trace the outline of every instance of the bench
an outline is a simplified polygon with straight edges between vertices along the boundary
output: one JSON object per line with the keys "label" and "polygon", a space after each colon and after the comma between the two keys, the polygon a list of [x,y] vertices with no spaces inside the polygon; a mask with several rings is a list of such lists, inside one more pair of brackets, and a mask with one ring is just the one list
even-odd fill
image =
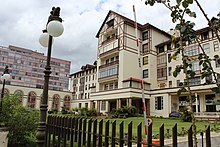
{"label": "bench", "polygon": [[127,115],[127,113],[123,114],[119,114],[118,117],[119,118],[123,118],[123,119],[127,118],[128,113]]}

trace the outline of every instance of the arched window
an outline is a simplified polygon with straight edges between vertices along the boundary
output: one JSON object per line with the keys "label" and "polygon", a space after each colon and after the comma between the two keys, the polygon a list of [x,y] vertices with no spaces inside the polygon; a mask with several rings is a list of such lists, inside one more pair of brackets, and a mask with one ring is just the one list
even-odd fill
{"label": "arched window", "polygon": [[56,95],[53,95],[52,102],[52,109],[57,109],[58,110],[59,109],[60,101],[60,96],[58,94],[54,94]]}
{"label": "arched window", "polygon": [[16,90],[14,93],[18,98],[20,102],[22,102],[23,96],[24,94],[22,90]]}
{"label": "arched window", "polygon": [[71,102],[70,104],[71,97],[68,95],[67,94],[64,98],[64,108],[70,109],[70,106]]}
{"label": "arched window", "polygon": [[28,97],[28,101],[27,106],[31,108],[35,108],[36,96],[37,96],[35,92],[31,91],[30,93],[29,91]]}

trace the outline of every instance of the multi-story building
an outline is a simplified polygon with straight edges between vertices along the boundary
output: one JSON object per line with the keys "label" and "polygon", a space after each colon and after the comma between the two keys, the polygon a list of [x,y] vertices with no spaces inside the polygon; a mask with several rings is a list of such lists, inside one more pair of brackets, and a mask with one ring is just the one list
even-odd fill
{"label": "multi-story building", "polygon": [[[9,47],[0,47],[0,73],[4,71],[5,66],[8,65],[9,67],[11,78],[7,83],[7,84],[19,86],[23,86],[42,89],[44,84],[44,70],[46,63],[47,58],[43,53],[39,53],[39,52],[10,45]],[[49,89],[51,90],[64,91],[68,91],[68,90],[70,67],[71,62],[69,61],[56,58],[51,58],[51,71],[52,71],[49,84]]]}
{"label": "multi-story building", "polygon": [[[171,48],[171,32],[170,34],[148,23],[144,24],[145,25],[138,24],[138,32],[139,44],[141,44],[141,57],[142,71],[140,71],[138,60],[138,52],[134,24],[135,22],[113,11],[109,11],[103,23],[96,36],[98,39],[97,75],[96,86],[91,88],[90,99],[83,101],[89,106],[95,106],[98,112],[104,113],[110,111],[114,108],[119,108],[123,106],[135,106],[138,112],[142,113],[141,102],[140,78],[143,78],[144,82],[144,94],[146,102],[147,111],[148,115],[163,116],[167,117],[171,111],[177,111],[183,106],[189,105],[185,95],[178,97],[177,92],[179,89],[179,83],[185,80],[183,72],[176,78],[174,78],[172,72],[177,65],[181,64],[181,59],[178,55],[175,61],[168,62],[168,58],[175,52],[175,48]],[[213,84],[208,84],[207,80],[211,81],[212,77],[201,80],[201,67],[196,59],[192,64],[192,69],[196,71],[196,77],[189,80],[192,87],[193,94],[196,98],[194,103],[195,107],[195,111],[218,111],[220,108],[217,102],[220,101],[220,97],[217,97],[214,92],[211,91],[211,87],[216,86]],[[203,47],[206,53],[212,58],[215,54],[219,54],[219,43],[215,35],[210,28],[207,27],[196,31],[197,35],[201,38]],[[199,46],[194,42],[190,42],[185,49],[185,54],[197,57],[200,50]],[[213,64],[215,71],[219,71],[219,65],[213,62]],[[72,102],[79,106],[78,99],[77,99]],[[76,79],[73,76],[72,81]],[[140,77],[141,74],[144,77]]]}
{"label": "multi-story building", "polygon": [[70,80],[71,89],[70,90],[72,93],[72,99],[73,99],[72,103],[72,107],[77,107],[81,108],[83,107],[90,108],[95,107],[94,103],[89,102],[91,92],[91,88],[95,87],[96,85],[97,73],[96,75],[97,71],[96,60],[93,65],[87,64],[86,65],[81,67],[81,70],[75,73],[70,75],[70,76],[72,80]]}

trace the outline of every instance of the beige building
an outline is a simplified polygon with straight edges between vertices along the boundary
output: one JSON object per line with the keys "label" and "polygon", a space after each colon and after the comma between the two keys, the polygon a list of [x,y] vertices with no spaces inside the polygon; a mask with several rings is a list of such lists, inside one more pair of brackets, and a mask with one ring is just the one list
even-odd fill
{"label": "beige building", "polygon": [[[179,83],[184,81],[184,76],[182,72],[177,78],[172,77],[172,72],[177,65],[181,64],[181,59],[177,56],[176,61],[168,62],[168,58],[175,52],[175,49],[171,47],[171,35],[163,31],[148,23],[144,24],[145,25],[138,24],[138,32],[139,44],[141,44],[141,63],[143,67],[141,72],[138,63],[138,53],[135,34],[134,21],[112,11],[110,10],[96,36],[98,39],[98,44],[97,53],[98,51],[97,65],[93,74],[97,75],[94,86],[90,87],[91,90],[83,93],[90,93],[88,98],[79,97],[74,99],[71,106],[78,107],[95,107],[99,113],[103,113],[111,111],[114,108],[119,108],[128,105],[128,106],[132,105],[137,108],[137,112],[142,113],[141,102],[140,75],[143,76],[147,111],[148,115],[168,117],[169,113],[173,111],[177,111],[183,106],[189,105],[188,104],[186,96],[177,97],[177,92],[179,88]],[[220,99],[216,97],[214,93],[209,89],[215,85],[213,84],[209,84],[208,80],[212,81],[212,77],[201,80],[201,68],[196,60],[192,62],[193,70],[197,71],[196,77],[190,80],[193,91],[197,98],[194,103],[195,107],[195,111],[202,112],[207,111],[211,112],[220,110],[220,105],[216,105]],[[212,31],[208,28],[204,28],[197,31],[197,35],[201,37],[203,46],[207,54],[212,57],[216,54],[219,54],[219,43]],[[192,41],[187,47],[185,53],[190,56],[197,56],[201,52],[197,44]],[[79,86],[72,84],[73,96],[75,92],[79,93],[79,90],[75,91],[73,90],[80,87]],[[213,65],[216,71],[219,71],[220,65],[213,62]],[[72,76],[71,81],[79,79],[79,77]],[[72,75],[83,74],[80,71]]]}
{"label": "beige building", "polygon": [[[5,94],[18,94],[19,97],[21,102],[22,102],[23,106],[26,106],[30,108],[36,109],[40,109],[40,104],[42,97],[43,89],[39,89],[35,88],[21,86],[7,85],[5,85]],[[49,98],[48,99],[48,110],[53,109],[57,109],[59,112],[63,106],[69,109],[71,108],[71,93],[69,92],[59,91],[49,90],[48,93]],[[1,88],[3,86],[1,85],[0,85]]]}

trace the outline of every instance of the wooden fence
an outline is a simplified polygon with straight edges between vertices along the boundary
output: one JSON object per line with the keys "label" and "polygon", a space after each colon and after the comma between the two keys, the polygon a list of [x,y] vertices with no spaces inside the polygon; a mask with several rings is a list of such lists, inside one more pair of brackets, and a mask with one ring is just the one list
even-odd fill
{"label": "wooden fence", "polygon": [[[138,126],[133,126],[132,122],[128,123],[127,130],[124,130],[124,123],[123,121],[117,126],[116,121],[110,122],[108,119],[105,123],[103,120],[97,121],[97,119],[87,119],[70,117],[54,116],[48,116],[47,126],[46,131],[46,147],[79,147],[83,146],[88,147],[109,147],[109,146],[113,147],[117,146],[122,147],[141,147],[145,146],[149,147],[154,146],[164,146],[164,139],[165,135],[164,130],[164,124],[161,125],[159,129],[159,144],[152,143],[152,124],[149,125],[147,129],[148,131],[147,143],[143,141],[143,137],[142,130],[144,128],[141,122]],[[172,135],[170,135],[172,139],[171,146],[176,147],[178,146],[177,139],[177,123],[172,128]],[[206,147],[211,147],[210,126],[207,126],[205,131],[206,139],[205,137],[206,143]],[[191,125],[188,130],[188,146],[191,147],[193,146],[192,127]],[[133,137],[132,133],[134,127],[138,128],[137,129],[137,135]],[[119,128],[119,132],[116,132],[116,127],[120,127]]]}

